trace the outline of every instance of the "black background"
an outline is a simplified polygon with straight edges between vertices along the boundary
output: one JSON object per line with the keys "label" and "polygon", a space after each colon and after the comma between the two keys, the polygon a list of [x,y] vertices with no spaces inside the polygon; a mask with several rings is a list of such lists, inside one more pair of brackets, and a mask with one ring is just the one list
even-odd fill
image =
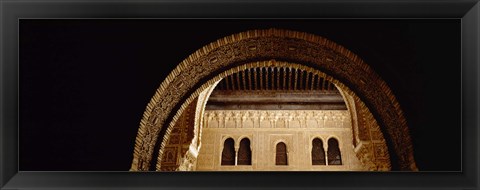
{"label": "black background", "polygon": [[358,55],[378,73],[392,89],[405,113],[413,141],[415,157],[419,169],[423,171],[457,171],[461,169],[461,119],[460,115],[461,97],[461,27],[459,19],[407,20],[216,20],[174,20],[20,20],[19,53],[19,169],[23,171],[50,171],[57,170],[80,171],[125,171],[130,168],[136,134],[142,116],[147,104],[160,84],[173,68],[190,54],[205,45],[225,36],[252,29],[280,28],[313,33],[327,38],[345,47]]}

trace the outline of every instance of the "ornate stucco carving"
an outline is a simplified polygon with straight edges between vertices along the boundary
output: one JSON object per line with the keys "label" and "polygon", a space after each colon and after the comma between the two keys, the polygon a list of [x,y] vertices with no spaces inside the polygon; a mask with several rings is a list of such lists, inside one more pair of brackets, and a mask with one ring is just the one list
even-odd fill
{"label": "ornate stucco carving", "polygon": [[[210,125],[203,126],[207,128],[287,128],[294,127],[287,124],[295,120],[299,125],[294,128],[313,128],[326,127],[324,122],[329,122],[332,124],[327,127],[333,128],[351,128],[350,112],[346,111],[320,110],[292,110],[288,111],[282,110],[250,110],[246,111],[240,110],[209,110],[205,112],[204,117],[208,120]],[[240,125],[230,126],[225,126],[225,120],[243,121]],[[260,120],[266,120],[271,121],[269,126],[260,126],[259,124]]]}
{"label": "ornate stucco carving", "polygon": [[[368,170],[357,157],[354,148],[351,144],[352,135],[352,131],[349,112],[344,110],[242,110],[209,110],[205,112],[205,119],[204,134],[208,137],[201,140],[206,144],[199,153],[197,170],[208,170],[219,171],[226,170],[249,171],[275,171],[282,170],[305,171],[361,171]],[[220,161],[220,157],[223,146],[223,141],[228,138],[234,139],[236,149],[238,149],[240,141],[244,138],[248,138],[251,142],[250,146],[252,153],[252,165],[221,166]],[[324,143],[324,149],[328,150],[327,139],[334,138],[339,141],[343,165],[312,165],[311,156],[312,144],[313,138],[320,138]],[[224,126],[218,125],[218,121],[230,119],[243,118],[256,122],[260,121],[260,117],[265,117],[268,122],[262,123],[267,126],[252,126],[245,123],[233,126]],[[288,166],[275,166],[275,147],[278,142],[286,143],[287,148]],[[289,127],[284,127],[285,118],[293,117]],[[315,117],[319,117],[323,121],[328,121],[320,125],[315,122]],[[385,147],[380,147],[380,149],[386,151]],[[309,124],[305,125],[308,121],[312,121]]]}
{"label": "ornate stucco carving", "polygon": [[391,170],[391,164],[387,146],[383,134],[380,129],[380,128],[375,120],[364,104],[355,100],[351,95],[345,94],[342,90],[338,91],[341,93],[344,99],[351,117],[352,129],[353,136],[352,143],[355,148],[355,153],[367,170],[376,171],[387,171]]}
{"label": "ornate stucco carving", "polygon": [[172,129],[170,137],[164,150],[162,155],[158,155],[157,161],[156,170],[167,171],[173,171],[177,170],[184,161],[185,156],[190,150],[191,141],[193,141],[195,135],[194,132],[194,127],[196,111],[197,99],[188,106],[188,107],[181,115],[181,116],[177,121]]}
{"label": "ornate stucco carving", "polygon": [[[356,101],[365,102],[368,108],[385,132],[385,136],[392,145],[391,151],[398,159],[398,164],[401,170],[417,170],[413,156],[413,150],[407,124],[399,104],[387,85],[370,67],[354,54],[341,46],[321,37],[301,32],[273,29],[268,30],[254,30],[229,36],[207,45],[191,55],[181,63],[170,73],[157,91],[147,107],[141,122],[136,140],[131,170],[136,171],[149,169],[160,129],[166,127],[160,146],[162,151],[166,144],[165,139],[169,138],[173,125],[187,105],[205,89],[220,79],[235,72],[258,66],[279,65],[311,70],[322,73],[326,78],[347,94],[351,95]],[[289,63],[270,60],[288,60]],[[180,105],[179,109],[173,109]]]}
{"label": "ornate stucco carving", "polygon": [[[215,83],[200,94],[197,102],[192,102],[195,106],[193,134],[194,134],[193,138],[190,143],[188,151],[184,153],[183,157],[181,159],[180,164],[178,170],[181,171],[190,171],[195,169],[197,159],[201,146],[201,142],[202,132],[204,120],[204,114],[205,108],[208,98],[214,89],[217,83]],[[157,170],[161,167],[162,166],[157,166]],[[162,162],[157,162],[157,165],[160,163]],[[160,158],[163,155],[159,155]],[[163,151],[158,150],[162,153]]]}

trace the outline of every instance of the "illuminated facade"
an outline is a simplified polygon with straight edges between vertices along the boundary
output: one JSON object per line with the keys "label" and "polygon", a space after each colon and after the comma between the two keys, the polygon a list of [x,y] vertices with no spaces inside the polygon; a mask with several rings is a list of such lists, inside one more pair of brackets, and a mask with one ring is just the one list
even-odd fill
{"label": "illuminated facade", "polygon": [[[395,155],[397,164],[400,170],[417,170],[413,157],[411,142],[403,113],[386,83],[355,55],[342,47],[320,37],[298,32],[272,29],[268,30],[251,31],[227,37],[206,46],[186,59],[168,76],[148,105],[141,123],[137,137],[131,171],[146,170],[174,171],[217,170],[356,170],[383,171],[391,169],[390,157]],[[334,74],[343,80],[337,79],[322,72],[318,68]],[[288,58],[289,62],[275,60]],[[376,112],[375,118],[370,109]],[[387,140],[392,143],[387,147]],[[347,85],[341,81],[347,81]]]}

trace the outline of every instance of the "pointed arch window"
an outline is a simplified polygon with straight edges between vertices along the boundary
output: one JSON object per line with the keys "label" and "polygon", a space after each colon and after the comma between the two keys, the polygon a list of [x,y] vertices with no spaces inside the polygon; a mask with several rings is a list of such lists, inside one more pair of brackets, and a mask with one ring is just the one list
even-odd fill
{"label": "pointed arch window", "polygon": [[325,156],[325,152],[323,147],[323,143],[321,139],[317,138],[315,138],[312,142],[312,148],[311,152],[312,160],[312,165],[326,165]]}
{"label": "pointed arch window", "polygon": [[221,165],[235,165],[235,155],[234,140],[231,138],[225,139],[222,153]]}
{"label": "pointed arch window", "polygon": [[328,141],[328,153],[327,151],[328,157],[328,165],[342,165],[341,154],[339,147],[338,141],[336,139],[332,138],[331,137]]}
{"label": "pointed arch window", "polygon": [[237,165],[251,165],[251,157],[250,140],[247,138],[243,138],[240,142],[240,146],[238,152],[238,158]]}
{"label": "pointed arch window", "polygon": [[276,161],[275,159],[276,165],[288,165],[287,148],[285,143],[281,142],[276,145]]}

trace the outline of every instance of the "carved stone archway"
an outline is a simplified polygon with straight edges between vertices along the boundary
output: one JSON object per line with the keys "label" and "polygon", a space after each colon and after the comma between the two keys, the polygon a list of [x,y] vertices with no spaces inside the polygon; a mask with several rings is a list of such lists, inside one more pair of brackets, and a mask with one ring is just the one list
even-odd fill
{"label": "carved stone archway", "polygon": [[407,124],[400,106],[389,87],[372,69],[357,56],[343,47],[322,37],[300,32],[276,29],[254,30],[228,36],[205,46],[191,55],[177,66],[167,77],[157,90],[154,96],[148,105],[141,121],[136,140],[131,171],[144,171],[149,169],[156,150],[161,151],[167,141],[173,125],[188,104],[213,82],[212,78],[229,69],[257,61],[263,61],[274,60],[295,63],[319,70],[331,76],[333,81],[339,81],[335,84],[341,87],[347,93],[355,96],[360,102],[364,102],[366,107],[373,115],[382,130],[388,145],[393,166],[400,170],[417,170],[413,156],[413,149]]}
{"label": "carved stone archway", "polygon": [[[205,106],[210,94],[216,86],[219,81],[235,73],[238,73],[246,69],[263,68],[287,68],[304,71],[318,76],[335,85],[344,100],[352,118],[352,130],[357,132],[352,135],[352,142],[354,146],[356,156],[362,164],[363,170],[372,171],[390,171],[391,167],[390,158],[384,137],[378,124],[371,113],[365,105],[348,87],[332,77],[318,70],[299,64],[272,60],[268,61],[260,61],[251,63],[247,63],[227,70],[215,76],[204,84],[212,84],[198,96],[198,102],[194,100],[185,104],[190,106],[197,106],[195,113],[196,117],[195,121],[203,119],[200,115],[205,110]],[[186,166],[196,163],[198,153],[199,147],[194,141],[190,144],[191,148],[187,151],[180,152],[183,156],[181,160],[186,161],[180,165],[177,169],[181,171],[188,171]],[[162,159],[166,148],[169,144],[170,135],[163,138],[161,143],[167,145],[159,147],[156,166],[156,171],[164,171],[162,168]],[[201,125],[194,124],[194,135],[193,139],[200,139]],[[169,126],[173,126],[170,131],[172,131],[177,127],[176,122],[172,122]],[[178,115],[184,115],[183,111],[178,113]],[[203,86],[198,89],[204,89]]]}

